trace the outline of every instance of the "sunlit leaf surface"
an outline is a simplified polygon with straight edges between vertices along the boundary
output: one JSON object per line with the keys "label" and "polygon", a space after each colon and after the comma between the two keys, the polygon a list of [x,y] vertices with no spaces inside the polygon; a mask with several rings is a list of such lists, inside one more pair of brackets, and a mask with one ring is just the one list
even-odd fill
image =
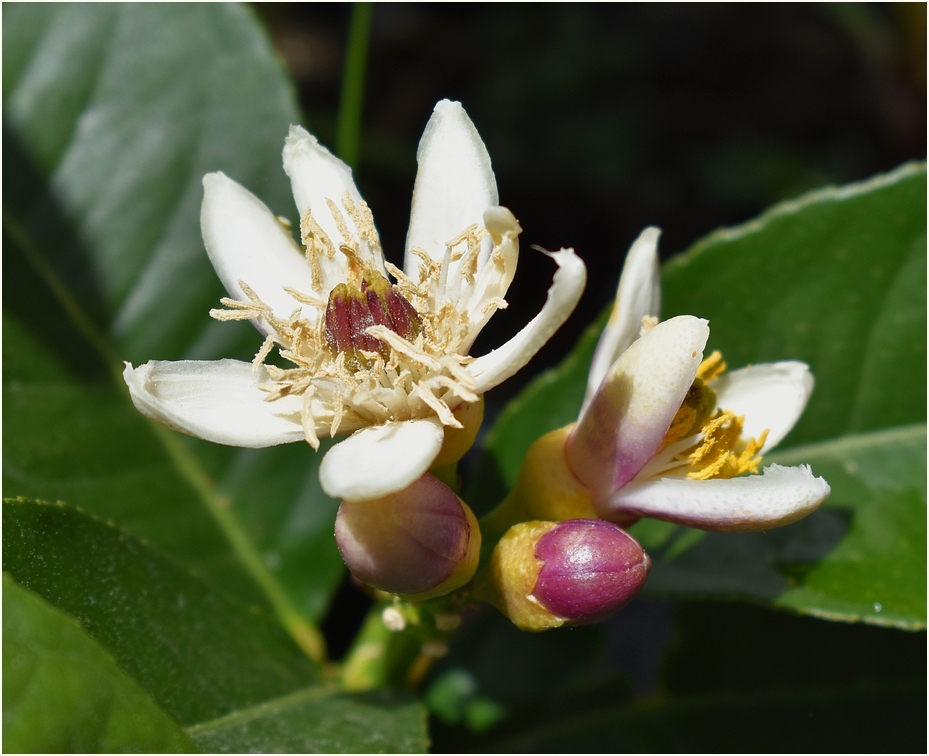
{"label": "sunlit leaf surface", "polygon": [[5,577],[3,583],[3,741],[6,752],[196,752],[195,748],[183,731],[118,665],[108,653],[82,630],[78,623]]}
{"label": "sunlit leaf surface", "polygon": [[16,380],[15,422],[4,422],[6,493],[69,500],[116,522],[204,574],[217,588],[257,601],[256,581],[283,616],[318,620],[343,572],[331,535],[335,504],[321,493],[316,482],[317,455],[304,446],[248,452],[210,447],[173,434],[147,432],[124,393],[86,382],[101,375],[100,350],[113,371],[120,360],[236,357],[251,359],[261,339],[248,324],[215,323],[207,315],[224,293],[203,248],[198,224],[203,174],[220,169],[255,192],[277,213],[295,215],[280,155],[288,125],[299,120],[290,86],[262,31],[244,7],[217,5],[160,6],[115,4],[99,6],[23,5],[4,9],[4,184],[18,189],[4,195],[5,307],[14,319],[17,336],[63,363],[54,371]]}
{"label": "sunlit leaf surface", "polygon": [[76,619],[168,713],[184,725],[202,722],[302,687],[315,678],[317,672],[267,610],[235,601],[215,592],[198,579],[118,529],[67,506],[7,499],[3,507],[4,541],[3,567],[17,582]]}

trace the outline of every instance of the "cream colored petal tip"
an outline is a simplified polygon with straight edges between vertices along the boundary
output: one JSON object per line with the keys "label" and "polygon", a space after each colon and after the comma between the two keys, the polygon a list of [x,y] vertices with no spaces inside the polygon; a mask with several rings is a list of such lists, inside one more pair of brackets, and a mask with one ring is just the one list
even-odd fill
{"label": "cream colored petal tip", "polygon": [[586,266],[571,248],[547,254],[558,264],[545,304],[539,314],[511,339],[499,348],[477,359],[466,367],[476,381],[476,393],[482,393],[499,384],[520,370],[552,336],[571,314],[579,301],[586,283]]}
{"label": "cream colored petal tip", "polygon": [[[231,298],[248,302],[248,297],[239,282],[245,282],[272,311],[278,318],[287,319],[301,304],[284,290],[289,287],[308,293],[313,291],[310,270],[294,242],[265,204],[239,184],[221,173],[210,173],[203,177],[204,195],[201,210],[201,229],[206,249],[215,270]],[[261,317],[256,324],[265,334],[272,332],[267,323]]]}
{"label": "cream colored petal tip", "polygon": [[390,423],[361,429],[331,448],[320,463],[319,478],[323,491],[332,498],[353,501],[375,499],[406,488],[427,471],[441,449],[444,441],[444,428],[436,418]]}
{"label": "cream colored petal tip", "polygon": [[814,512],[830,494],[830,487],[823,478],[814,476],[809,466],[788,467],[772,465],[763,470],[762,474],[729,479],[699,480],[666,478],[651,482],[630,484],[617,493],[600,513],[606,519],[631,515],[657,519],[706,530],[726,532],[761,531],[790,524]]}
{"label": "cream colored petal tip", "polygon": [[303,214],[308,208],[320,216],[321,225],[330,225],[336,230],[327,206],[326,198],[338,203],[346,190],[355,201],[360,197],[352,176],[351,168],[335,156],[312,135],[300,126],[292,125],[285,141],[283,152],[284,169],[291,181],[294,196],[298,209]]}
{"label": "cream colored petal tip", "polygon": [[265,402],[267,394],[258,388],[258,379],[253,373],[251,364],[229,359],[215,361],[183,361],[173,362],[151,361],[135,368],[127,361],[123,374],[134,405],[142,414],[168,427],[211,442],[239,447],[260,448],[298,441],[304,438],[300,417],[300,399],[295,397],[287,397],[275,402]]}
{"label": "cream colored petal tip", "polygon": [[712,386],[717,394],[717,404],[721,409],[730,410],[737,416],[744,416],[743,435],[757,438],[765,429],[769,431],[762,452],[767,453],[786,436],[802,415],[814,387],[814,377],[805,363],[794,360],[756,365],[725,373],[713,382]]}
{"label": "cream colored petal tip", "polygon": [[[441,260],[445,253],[445,243],[460,234],[472,224],[481,224],[484,209],[498,204],[498,194],[489,154],[476,128],[460,103],[442,99],[436,106],[422,136],[417,153],[418,169],[414,188],[406,250],[416,247],[426,251],[434,260]],[[408,252],[404,267],[408,275],[418,280],[418,258]]]}
{"label": "cream colored petal tip", "polygon": [[584,403],[584,408],[590,402],[613,363],[639,337],[645,316],[657,318],[660,314],[661,295],[659,261],[657,248],[661,230],[652,226],[643,230],[628,251],[618,285],[613,309],[609,320],[599,340],[592,360]]}

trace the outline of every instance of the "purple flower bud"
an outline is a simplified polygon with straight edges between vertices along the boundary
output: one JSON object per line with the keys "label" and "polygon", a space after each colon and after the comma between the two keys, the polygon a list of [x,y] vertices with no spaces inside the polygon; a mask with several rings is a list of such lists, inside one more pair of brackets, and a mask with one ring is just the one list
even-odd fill
{"label": "purple flower bud", "polygon": [[379,499],[358,502],[344,501],[340,507],[335,524],[336,541],[343,559],[350,571],[362,582],[385,591],[419,599],[443,595],[466,583],[476,571],[480,549],[480,531],[473,513],[445,484],[428,473],[403,490]]}
{"label": "purple flower bud", "polygon": [[604,521],[583,519],[561,522],[539,538],[535,547],[535,556],[543,562],[532,596],[551,613],[564,618],[571,624],[586,624],[599,621],[626,604],[642,586],[650,566],[650,560],[639,543],[618,526]]}
{"label": "purple flower bud", "polygon": [[650,566],[650,560],[640,545],[617,525],[599,520],[578,519],[559,522],[528,521],[512,526],[499,541],[486,568],[475,581],[475,597],[492,603],[522,630],[539,631],[565,625],[587,624],[601,620],[627,603],[642,586]]}

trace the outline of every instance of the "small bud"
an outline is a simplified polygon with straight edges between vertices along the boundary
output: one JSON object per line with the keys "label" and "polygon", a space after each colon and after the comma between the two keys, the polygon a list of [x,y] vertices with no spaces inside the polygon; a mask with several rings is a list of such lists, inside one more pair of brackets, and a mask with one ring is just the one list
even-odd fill
{"label": "small bud", "polygon": [[512,526],[495,547],[490,563],[478,580],[476,596],[492,603],[521,629],[537,631],[565,625],[589,624],[603,619],[626,604],[642,586],[650,566],[650,560],[638,542],[617,526],[604,521],[580,519],[557,523],[534,521]]}
{"label": "small bud", "polygon": [[361,581],[376,588],[416,600],[444,595],[468,582],[476,570],[480,551],[480,531],[473,513],[446,485],[427,473],[405,489],[379,499],[356,502],[346,501],[340,506],[335,525],[336,542],[346,566]]}

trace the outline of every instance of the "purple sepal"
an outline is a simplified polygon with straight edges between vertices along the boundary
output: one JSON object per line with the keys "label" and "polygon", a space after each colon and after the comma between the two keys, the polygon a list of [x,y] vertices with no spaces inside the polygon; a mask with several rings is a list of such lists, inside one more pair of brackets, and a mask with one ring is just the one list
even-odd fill
{"label": "purple sepal", "polygon": [[618,526],[601,520],[580,519],[562,522],[539,538],[535,548],[535,557],[544,562],[532,594],[551,614],[567,619],[570,624],[586,624],[599,621],[626,604],[642,587],[650,565],[650,560],[639,543]]}

